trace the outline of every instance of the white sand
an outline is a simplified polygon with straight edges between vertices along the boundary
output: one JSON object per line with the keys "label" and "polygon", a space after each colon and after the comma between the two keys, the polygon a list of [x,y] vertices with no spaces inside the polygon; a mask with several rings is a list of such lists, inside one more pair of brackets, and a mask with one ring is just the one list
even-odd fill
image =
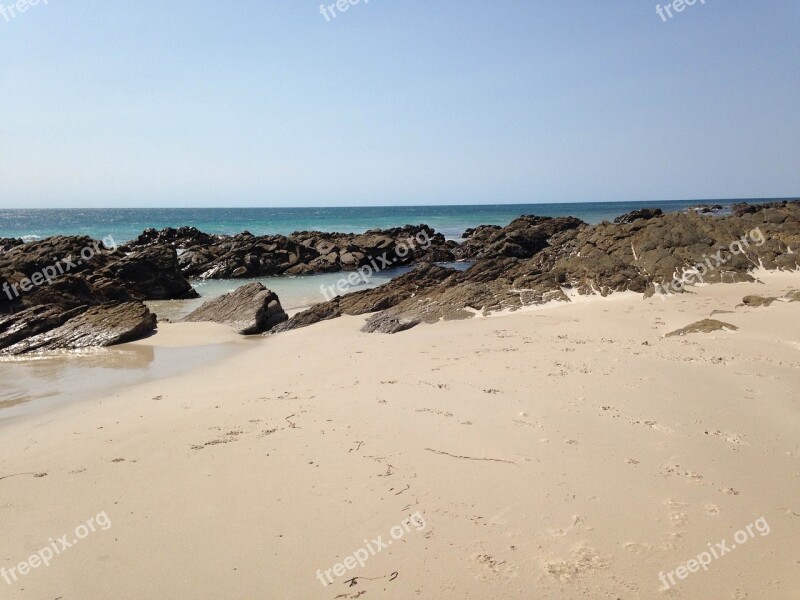
{"label": "white sand", "polygon": [[[416,328],[393,336],[359,333],[363,318],[345,318],[279,336],[247,341],[233,358],[174,379],[142,384],[15,421],[2,430],[0,477],[31,472],[0,480],[0,566],[10,569],[44,546],[102,511],[112,522],[9,586],[0,578],[0,598],[95,599],[426,599],[575,598],[800,599],[800,303],[736,309],[745,293],[777,294],[800,286],[800,274],[767,275],[765,284],[717,285],[665,301],[636,296]],[[726,539],[762,517],[770,527],[709,565],[661,593],[659,577]],[[388,542],[391,528],[418,511],[426,522],[325,588],[316,577],[378,536]],[[169,326],[142,344],[181,345],[207,339],[231,340],[229,331],[194,324]],[[716,316],[741,330],[664,339],[666,333],[706,317],[715,309],[736,311]],[[343,581],[362,576],[352,588]]]}

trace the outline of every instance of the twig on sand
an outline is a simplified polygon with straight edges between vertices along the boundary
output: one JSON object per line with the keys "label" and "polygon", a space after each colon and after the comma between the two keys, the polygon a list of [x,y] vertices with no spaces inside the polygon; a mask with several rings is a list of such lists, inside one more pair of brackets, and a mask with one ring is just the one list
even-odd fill
{"label": "twig on sand", "polygon": [[479,458],[460,455],[455,455],[450,453],[429,448],[425,449],[436,454],[449,456],[454,458],[467,460],[478,461],[485,461],[498,462],[517,465],[515,462],[502,459],[488,458]]}
{"label": "twig on sand", "polygon": [[28,472],[24,473],[18,473],[0,477],[0,480],[6,479],[12,477],[26,475],[30,475],[34,477],[39,478],[43,477],[47,474],[43,473],[39,473]]}

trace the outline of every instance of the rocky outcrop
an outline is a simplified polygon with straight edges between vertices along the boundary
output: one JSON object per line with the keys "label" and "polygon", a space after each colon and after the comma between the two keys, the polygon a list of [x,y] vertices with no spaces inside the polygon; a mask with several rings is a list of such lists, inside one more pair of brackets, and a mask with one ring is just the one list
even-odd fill
{"label": "rocky outcrop", "polygon": [[136,340],[145,336],[156,328],[156,318],[143,303],[130,302],[64,310],[60,306],[49,305],[32,308],[0,319],[0,354],[16,355],[45,350],[70,350],[94,347],[104,347]]}
{"label": "rocky outcrop", "polygon": [[633,211],[614,219],[614,224],[629,224],[634,222],[639,219],[648,220],[663,216],[663,211],[658,208],[653,209],[642,209]]}
{"label": "rocky outcrop", "polygon": [[[723,283],[753,280],[752,270],[760,265],[768,269],[800,269],[800,254],[792,249],[800,248],[800,202],[781,203],[737,211],[740,215],[714,216],[691,212],[665,214],[648,219],[636,218],[624,223],[602,223],[593,227],[572,218],[521,217],[504,228],[487,227],[475,229],[455,254],[460,258],[468,258],[475,262],[467,271],[451,273],[442,281],[420,279],[412,296],[403,298],[398,292],[420,273],[414,271],[369,292],[373,305],[382,299],[390,300],[392,306],[369,319],[364,331],[391,331],[440,320],[470,318],[476,314],[518,309],[524,306],[554,301],[569,301],[569,295],[608,295],[615,292],[630,291],[649,296],[679,294],[698,282]],[[316,315],[301,313],[289,322],[306,323],[315,321]],[[329,306],[324,309],[327,318],[349,313]]]}
{"label": "rocky outcrop", "polygon": [[168,247],[153,246],[124,256],[93,274],[89,279],[101,288],[105,285],[119,285],[136,298],[142,300],[161,300],[198,298],[198,294],[179,269],[176,250]]}
{"label": "rocky outcrop", "polygon": [[183,319],[187,322],[215,322],[231,326],[243,335],[252,335],[268,331],[277,325],[288,320],[277,296],[272,292],[259,283],[252,283],[241,287],[233,292],[206,303]]}
{"label": "rocky outcrop", "polygon": [[155,328],[157,318],[142,304],[143,300],[180,299],[196,297],[196,292],[179,270],[175,248],[151,247],[127,254],[83,236],[57,236],[43,240],[16,246],[0,255],[0,315],[5,315],[0,323],[0,349],[7,353],[18,354],[39,350],[66,349],[109,345],[134,340],[147,334]]}
{"label": "rocky outcrop", "polygon": [[300,312],[284,323],[276,327],[272,332],[277,333],[307,326],[344,315],[361,315],[385,310],[416,297],[421,293],[442,284],[458,274],[458,271],[426,263],[382,286],[336,297],[329,301],[318,304],[305,311]]}
{"label": "rocky outcrop", "polygon": [[188,277],[207,279],[249,278],[282,275],[295,275],[349,271],[369,265],[375,270],[382,270],[424,261],[443,262],[456,260],[453,251],[459,246],[425,225],[409,226],[384,230],[373,230],[360,234],[329,233],[310,231],[295,232],[288,236],[277,235],[257,236],[244,232],[235,236],[210,236],[193,228],[167,229],[160,232],[150,229],[124,248],[130,250],[158,246],[167,246],[182,250],[178,260],[182,273]]}
{"label": "rocky outcrop", "polygon": [[[126,254],[117,249],[105,248],[101,243],[84,236],[57,236],[22,245],[0,254],[0,283],[3,287],[0,297],[0,312],[11,312],[45,303],[72,304],[72,298],[78,298],[85,304],[139,300],[185,299],[197,297],[197,293],[180,271],[175,250],[167,247],[153,247]],[[65,297],[62,301],[58,298],[62,292]]]}
{"label": "rocky outcrop", "polygon": [[169,227],[159,231],[154,228],[148,228],[139,236],[122,247],[123,252],[153,246],[165,246],[180,249],[213,244],[229,238],[229,236],[207,234],[194,227],[181,227],[176,229]]}
{"label": "rocky outcrop", "polygon": [[457,259],[497,259],[506,257],[521,259],[531,258],[549,245],[548,240],[559,233],[574,232],[583,227],[588,227],[585,223],[573,217],[551,218],[547,217],[523,216],[513,221],[506,227],[483,226],[474,229],[469,237],[455,252]]}
{"label": "rocky outcrop", "polygon": [[731,324],[713,319],[704,319],[680,329],[667,334],[666,337],[680,337],[691,334],[700,333],[711,333],[717,331],[737,331],[739,328]]}

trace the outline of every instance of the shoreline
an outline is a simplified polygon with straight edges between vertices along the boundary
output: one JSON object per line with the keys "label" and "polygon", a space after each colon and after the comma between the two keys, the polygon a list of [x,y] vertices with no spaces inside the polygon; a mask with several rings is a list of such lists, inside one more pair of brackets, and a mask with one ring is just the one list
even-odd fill
{"label": "shoreline", "polygon": [[[66,372],[87,368],[113,372],[134,371],[159,367],[156,376],[145,376],[124,385],[138,385],[173,379],[225,361],[235,362],[241,354],[255,349],[269,340],[279,341],[292,331],[251,336],[242,336],[226,325],[207,322],[161,322],[150,337],[106,348],[92,348],[81,351],[57,351],[31,355],[0,358],[0,367],[13,365],[34,370],[42,364]],[[568,318],[570,311],[584,307],[602,305],[604,313],[626,304],[626,311],[635,310],[637,303],[646,306],[665,304],[664,309],[670,309],[670,305],[684,305],[697,295],[728,298],[756,294],[766,288],[779,290],[783,293],[800,288],[800,271],[774,271],[758,268],[751,272],[756,281],[725,284],[701,284],[695,286],[682,295],[674,294],[663,299],[656,296],[645,298],[634,292],[616,292],[607,296],[567,293],[568,301],[556,300],[483,314],[479,311],[472,311],[472,316],[459,322],[465,323],[527,315],[535,315],[540,312],[563,311]],[[53,406],[68,405],[71,401],[56,394],[47,394],[37,398],[11,403],[11,407],[28,402],[34,405],[40,400],[53,399]],[[32,407],[21,415],[13,415],[0,399],[0,427],[5,419],[49,410],[46,406],[41,408]],[[183,351],[182,359],[191,359],[188,364],[177,364],[168,356],[157,358],[154,351],[168,352]],[[341,320],[358,324],[357,330],[371,315],[343,316]],[[99,389],[113,381],[113,377],[104,379],[92,387]],[[449,321],[440,320],[435,323],[426,323],[423,328],[439,327]],[[303,307],[286,311],[290,318],[302,312]],[[75,375],[68,375],[58,381],[73,383]],[[94,394],[87,399],[98,400],[102,395]],[[324,322],[310,328],[310,333],[321,326]],[[714,288],[725,288],[718,294],[713,293]],[[131,361],[134,355],[140,357]]]}

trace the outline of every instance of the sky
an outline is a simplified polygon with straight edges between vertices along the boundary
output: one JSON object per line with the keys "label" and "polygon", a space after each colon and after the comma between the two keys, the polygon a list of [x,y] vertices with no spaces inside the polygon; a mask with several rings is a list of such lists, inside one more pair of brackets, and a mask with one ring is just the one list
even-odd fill
{"label": "sky", "polygon": [[172,1],[50,0],[9,15],[10,0],[0,0],[0,175],[0,208],[72,207],[315,206],[566,202],[785,197],[800,195],[800,8],[798,0],[701,0],[663,19],[648,0],[494,0],[362,0],[344,12],[320,9],[320,0]]}

